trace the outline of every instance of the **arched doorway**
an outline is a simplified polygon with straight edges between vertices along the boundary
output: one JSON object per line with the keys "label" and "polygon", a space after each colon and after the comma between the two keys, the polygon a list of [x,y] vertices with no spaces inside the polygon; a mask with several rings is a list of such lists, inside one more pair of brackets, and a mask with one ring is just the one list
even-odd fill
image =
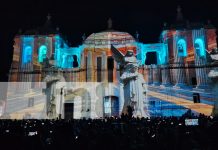
{"label": "arched doorway", "polygon": [[139,50],[139,54],[137,55],[137,59],[139,60],[141,65],[148,65],[153,64],[160,65],[165,64],[167,63],[168,55],[168,49],[166,44],[160,43],[156,43],[152,44],[139,44],[138,46]]}
{"label": "arched doorway", "polygon": [[64,99],[65,99],[65,103],[73,103],[74,105],[73,114],[74,114],[73,118],[77,119],[82,118],[84,117],[89,118],[91,113],[91,98],[90,94],[87,90],[83,88],[78,88],[80,89],[76,89],[72,91],[73,90],[69,90],[68,89],[67,94]]}
{"label": "arched doorway", "polygon": [[145,60],[145,65],[149,65],[153,64],[157,65],[157,52],[153,51],[155,52],[147,52],[146,55],[147,60],[146,58]]}
{"label": "arched doorway", "polygon": [[72,55],[73,57],[73,65],[72,63],[73,68],[75,68],[79,67],[79,65],[77,55]]}

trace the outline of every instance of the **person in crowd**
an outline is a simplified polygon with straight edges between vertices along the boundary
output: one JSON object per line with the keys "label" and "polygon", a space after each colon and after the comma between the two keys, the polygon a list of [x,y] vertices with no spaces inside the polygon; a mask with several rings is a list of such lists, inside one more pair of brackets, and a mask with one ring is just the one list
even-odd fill
{"label": "person in crowd", "polygon": [[[60,119],[54,120],[36,120],[32,119],[20,120],[8,120],[4,119],[0,120],[0,145],[2,149],[8,148],[7,149],[38,150],[75,149],[84,150],[95,149],[118,150],[122,149],[131,150],[149,149],[154,150],[172,150],[176,149],[180,150],[186,149],[195,150],[210,150],[217,149],[218,145],[216,138],[218,131],[218,118],[201,114],[198,116],[193,116],[190,112],[179,118],[175,117],[135,118],[124,114],[120,117],[112,117],[97,119],[83,119],[73,120],[75,119],[67,120]],[[186,119],[198,119],[198,124],[194,125],[186,125]]]}

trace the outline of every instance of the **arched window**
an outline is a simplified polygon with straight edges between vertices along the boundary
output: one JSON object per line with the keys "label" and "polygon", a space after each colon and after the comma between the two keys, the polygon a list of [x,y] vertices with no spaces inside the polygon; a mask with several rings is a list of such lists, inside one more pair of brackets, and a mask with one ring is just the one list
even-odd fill
{"label": "arched window", "polygon": [[178,56],[183,57],[187,56],[187,45],[185,40],[184,39],[180,39],[177,43]]}
{"label": "arched window", "polygon": [[200,57],[204,57],[205,56],[205,52],[204,43],[202,39],[196,39],[194,44],[196,56],[197,55]]}
{"label": "arched window", "polygon": [[28,63],[32,61],[32,47],[30,46],[26,46],[23,51],[23,64]]}
{"label": "arched window", "polygon": [[47,47],[43,45],[41,47],[40,45],[39,51],[38,60],[39,62],[43,62],[47,55]]}
{"label": "arched window", "polygon": [[114,65],[114,61],[113,57],[109,57],[107,58],[107,62],[108,76],[108,82],[113,82],[113,73]]}
{"label": "arched window", "polygon": [[77,55],[73,55],[73,68],[75,68],[79,67],[79,65]]}
{"label": "arched window", "polygon": [[102,74],[101,76],[102,68],[102,57],[97,57],[97,82],[101,82],[102,80]]}

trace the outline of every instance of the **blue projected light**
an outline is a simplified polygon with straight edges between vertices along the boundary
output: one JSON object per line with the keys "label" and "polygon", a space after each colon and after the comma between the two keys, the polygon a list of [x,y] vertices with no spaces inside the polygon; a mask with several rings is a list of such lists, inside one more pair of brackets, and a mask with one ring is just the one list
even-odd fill
{"label": "blue projected light", "polygon": [[185,40],[183,39],[179,39],[177,43],[178,56],[183,57],[187,56],[187,45]]}
{"label": "blue projected light", "polygon": [[206,53],[205,50],[204,41],[203,40],[199,38],[200,39],[197,39],[195,40],[195,44],[194,45],[196,54],[201,57],[205,57]]}
{"label": "blue projected light", "polygon": [[23,51],[23,57],[22,61],[23,59],[23,64],[24,64],[28,63],[32,61],[32,47],[30,46],[26,46]]}
{"label": "blue projected light", "polygon": [[77,68],[81,66],[81,54],[83,50],[83,46],[78,46],[80,47],[67,48],[61,49],[61,55],[60,53],[61,59],[61,63],[60,67],[64,69],[65,68]]}
{"label": "blue projected light", "polygon": [[38,60],[40,63],[44,61],[43,60],[47,57],[47,47],[44,45],[42,45],[42,47],[41,45],[39,49]]}
{"label": "blue projected light", "polygon": [[56,64],[55,62],[56,67],[64,69],[75,68],[81,67],[80,66],[81,54],[83,50],[83,46],[75,47],[68,47],[68,46],[64,41],[59,35],[56,35],[55,38],[55,55],[54,53],[55,59]]}
{"label": "blue projected light", "polygon": [[55,57],[56,67],[62,68],[63,69],[76,68],[80,67],[80,57],[83,50],[83,46],[75,47],[68,47],[68,46],[64,41],[59,35],[56,35],[55,38]]}
{"label": "blue projected light", "polygon": [[[78,57],[75,55],[70,54],[66,54],[62,56],[63,58],[62,64],[61,67],[64,68],[75,68],[79,67]],[[74,64],[77,63],[77,64],[75,67]]]}
{"label": "blue projected light", "polygon": [[139,50],[140,51],[136,53],[139,53],[137,58],[141,65],[145,65],[146,57],[147,53],[150,52],[156,52],[157,54],[157,64],[159,65],[166,64],[167,60],[167,45],[163,43],[150,44],[146,44],[138,43],[137,45]]}
{"label": "blue projected light", "polygon": [[168,54],[167,50],[168,52],[167,45],[166,44],[162,44],[162,45],[159,52],[158,51],[159,64],[162,64],[160,65],[165,64],[167,63],[167,52]]}
{"label": "blue projected light", "polygon": [[24,37],[23,40],[22,55],[22,64],[24,64],[32,62],[32,60],[33,48],[32,50],[33,42],[34,38],[32,37]]}
{"label": "blue projected light", "polygon": [[62,40],[58,34],[56,37],[55,35],[55,61],[56,59],[55,63],[56,61],[56,66],[59,67],[61,67],[61,40]]}
{"label": "blue projected light", "polygon": [[63,59],[62,66],[60,67],[65,68],[73,68],[73,61],[74,63],[73,55],[65,55],[67,54],[63,55]]}

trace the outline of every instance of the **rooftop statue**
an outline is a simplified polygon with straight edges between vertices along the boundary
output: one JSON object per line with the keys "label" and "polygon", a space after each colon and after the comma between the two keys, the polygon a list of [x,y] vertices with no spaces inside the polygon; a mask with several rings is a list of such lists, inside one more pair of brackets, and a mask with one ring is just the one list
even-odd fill
{"label": "rooftop statue", "polygon": [[133,116],[136,117],[149,117],[148,109],[147,106],[146,91],[147,91],[143,76],[138,71],[138,63],[135,56],[134,55],[133,50],[128,50],[126,54],[127,55],[124,55],[119,51],[112,45],[111,46],[112,54],[115,60],[118,64],[121,71],[122,70],[123,71],[121,76],[120,79],[121,84],[123,84],[124,98],[123,114],[127,113],[127,109],[129,106],[132,107],[133,111]]}
{"label": "rooftop statue", "polygon": [[112,29],[112,24],[113,26],[112,19],[110,17],[107,22],[108,24],[108,29]]}

